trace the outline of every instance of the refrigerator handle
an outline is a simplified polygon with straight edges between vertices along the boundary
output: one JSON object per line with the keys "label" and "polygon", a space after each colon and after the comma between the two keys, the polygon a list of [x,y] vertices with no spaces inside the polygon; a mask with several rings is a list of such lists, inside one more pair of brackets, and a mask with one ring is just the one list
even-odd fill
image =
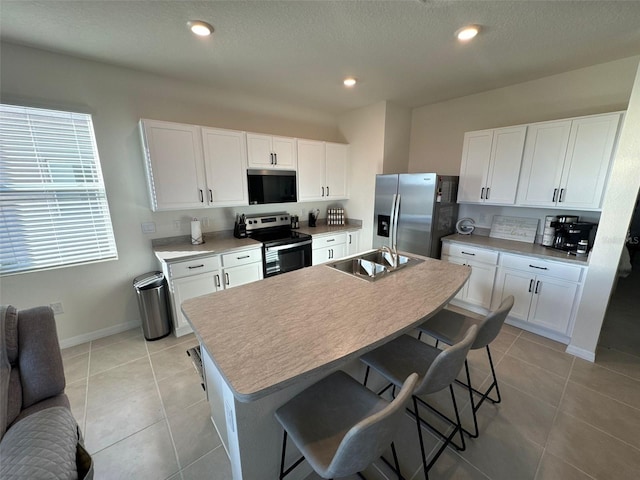
{"label": "refrigerator handle", "polygon": [[401,196],[400,194],[397,194],[396,198],[395,207],[395,212],[393,222],[394,226],[394,230],[392,240],[392,248],[395,250],[397,247],[397,242],[398,222],[399,212],[400,208]]}
{"label": "refrigerator handle", "polygon": [[393,244],[396,224],[395,220],[396,204],[397,194],[393,194],[391,214],[390,214],[389,237],[389,247],[392,248]]}

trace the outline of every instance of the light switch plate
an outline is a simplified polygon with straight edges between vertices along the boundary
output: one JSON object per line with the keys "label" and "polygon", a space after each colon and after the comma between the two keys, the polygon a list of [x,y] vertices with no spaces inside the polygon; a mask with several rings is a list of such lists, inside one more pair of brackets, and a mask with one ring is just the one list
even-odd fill
{"label": "light switch plate", "polygon": [[146,234],[151,234],[156,232],[156,227],[155,222],[145,222],[141,223],[142,232]]}

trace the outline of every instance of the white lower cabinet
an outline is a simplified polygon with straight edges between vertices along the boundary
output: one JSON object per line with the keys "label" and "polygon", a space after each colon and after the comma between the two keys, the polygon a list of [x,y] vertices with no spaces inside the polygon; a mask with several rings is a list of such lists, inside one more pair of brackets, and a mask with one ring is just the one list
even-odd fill
{"label": "white lower cabinet", "polygon": [[227,254],[206,256],[191,260],[170,263],[162,262],[162,267],[169,286],[170,300],[174,322],[174,332],[177,337],[193,332],[191,327],[181,311],[181,304],[188,299],[260,280],[263,278],[262,259],[262,248],[257,248]]}
{"label": "white lower cabinet", "polygon": [[347,233],[345,232],[335,234],[317,235],[312,235],[312,265],[316,265],[339,259],[347,255]]}
{"label": "white lower cabinet", "polygon": [[480,307],[487,310],[490,308],[498,258],[497,252],[475,247],[462,246],[456,244],[444,243],[442,250],[442,260],[461,265],[470,266],[471,272],[469,279],[455,297],[455,303],[460,303]]}
{"label": "white lower cabinet", "polygon": [[581,290],[581,284],[585,269],[580,266],[542,260],[537,258],[507,254],[502,254],[494,291],[493,302],[494,309],[506,296],[513,295],[515,300],[509,316],[509,323],[561,341],[569,340]]}
{"label": "white lower cabinet", "polygon": [[360,253],[359,240],[359,231],[350,231],[346,233],[346,247],[347,251],[346,254],[347,256],[354,255]]}

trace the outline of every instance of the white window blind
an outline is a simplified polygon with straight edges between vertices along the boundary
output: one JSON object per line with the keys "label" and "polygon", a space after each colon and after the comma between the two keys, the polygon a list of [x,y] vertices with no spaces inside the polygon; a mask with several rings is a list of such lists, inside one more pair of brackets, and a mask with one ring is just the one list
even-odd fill
{"label": "white window blind", "polygon": [[117,258],[117,253],[91,117],[87,114],[32,108],[0,104],[0,273],[7,274],[38,270]]}

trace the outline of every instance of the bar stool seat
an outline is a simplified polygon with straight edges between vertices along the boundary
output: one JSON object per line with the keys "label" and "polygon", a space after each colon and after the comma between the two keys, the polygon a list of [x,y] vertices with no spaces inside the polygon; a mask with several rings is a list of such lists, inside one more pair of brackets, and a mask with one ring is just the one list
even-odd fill
{"label": "bar stool seat", "polygon": [[[510,295],[504,299],[498,308],[481,319],[472,318],[446,309],[439,312],[418,327],[420,334],[418,338],[424,333],[436,339],[436,346],[441,342],[450,345],[454,345],[463,339],[467,330],[475,324],[478,328],[477,337],[471,346],[471,350],[485,348],[492,376],[492,382],[486,390],[482,392],[472,386],[467,359],[464,363],[467,383],[456,381],[468,388],[474,427],[473,433],[463,427],[463,431],[473,438],[477,438],[479,434],[478,422],[476,413],[486,399],[494,403],[500,403],[501,399],[497,378],[489,346],[498,335],[514,303],[514,297]],[[479,395],[480,399],[477,403],[474,399],[474,394]],[[496,398],[491,398],[490,393],[495,390]]]}
{"label": "bar stool seat", "polygon": [[[402,414],[405,403],[410,399],[419,376],[410,371],[398,395],[391,403],[372,392],[344,372],[337,371],[303,391],[277,410],[274,415],[284,429],[283,448],[280,479],[284,477],[305,458],[318,475],[324,478],[344,477],[362,471],[380,455],[392,442],[392,438],[399,424],[398,417]],[[304,456],[285,471],[283,463],[288,435]],[[392,446],[397,469],[399,473],[394,447]]]}

